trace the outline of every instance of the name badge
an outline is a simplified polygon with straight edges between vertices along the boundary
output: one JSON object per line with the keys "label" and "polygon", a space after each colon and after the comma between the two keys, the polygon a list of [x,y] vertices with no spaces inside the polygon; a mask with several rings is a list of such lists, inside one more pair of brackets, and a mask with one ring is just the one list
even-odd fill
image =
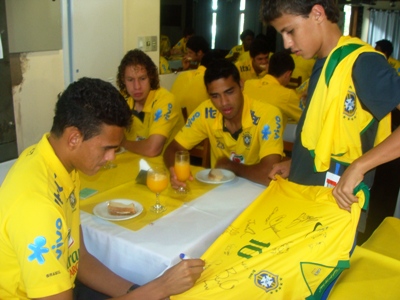
{"label": "name badge", "polygon": [[332,188],[336,186],[340,178],[340,176],[330,172],[327,172],[326,175],[324,186],[326,187],[330,187]]}

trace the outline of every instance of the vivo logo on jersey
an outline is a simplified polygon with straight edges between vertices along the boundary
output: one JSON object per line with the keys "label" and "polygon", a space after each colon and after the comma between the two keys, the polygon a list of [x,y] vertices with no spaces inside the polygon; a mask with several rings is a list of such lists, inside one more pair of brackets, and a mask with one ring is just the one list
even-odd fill
{"label": "vivo logo on jersey", "polygon": [[62,221],[59,217],[56,221],[56,234],[58,237],[55,244],[52,247],[53,251],[54,249],[57,255],[57,259],[61,258],[62,252],[59,248],[61,248],[63,245],[63,238],[61,230],[62,228]]}
{"label": "vivo logo on jersey", "polygon": [[168,103],[168,109],[166,114],[165,115],[165,120],[168,121],[170,117],[172,110],[172,104],[170,103]]}
{"label": "vivo logo on jersey", "polygon": [[192,124],[195,120],[196,119],[200,117],[200,113],[198,112],[197,111],[194,115],[189,118],[188,119],[186,124],[185,127],[191,127]]}
{"label": "vivo logo on jersey", "polygon": [[274,138],[275,140],[280,138],[281,126],[281,118],[278,116],[275,117],[276,125],[276,129],[274,131],[275,134]]}

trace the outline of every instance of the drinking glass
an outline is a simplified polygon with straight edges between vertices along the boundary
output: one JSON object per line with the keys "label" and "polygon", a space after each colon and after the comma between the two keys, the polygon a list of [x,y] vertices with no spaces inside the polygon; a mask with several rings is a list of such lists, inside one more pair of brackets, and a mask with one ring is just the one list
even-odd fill
{"label": "drinking glass", "polygon": [[[175,159],[174,170],[178,180],[182,182],[186,182],[189,179],[190,175],[190,156],[188,151],[184,150],[182,151],[177,151],[175,154]],[[188,190],[188,188],[183,187],[179,187],[176,192],[180,194],[187,194]]]}
{"label": "drinking glass", "polygon": [[152,212],[159,213],[166,211],[166,207],[160,203],[159,199],[159,195],[162,191],[166,189],[168,185],[168,177],[166,169],[163,167],[154,167],[156,168],[149,169],[147,173],[147,185],[150,190],[156,194],[156,201],[154,205],[150,208]]}

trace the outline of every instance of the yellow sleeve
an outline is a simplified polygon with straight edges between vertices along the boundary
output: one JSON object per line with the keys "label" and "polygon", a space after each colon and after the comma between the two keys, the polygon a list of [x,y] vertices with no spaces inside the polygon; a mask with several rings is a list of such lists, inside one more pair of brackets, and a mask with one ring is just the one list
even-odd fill
{"label": "yellow sleeve", "polygon": [[265,103],[260,103],[266,107],[262,111],[263,113],[260,118],[259,123],[260,123],[258,137],[260,145],[260,151],[259,155],[260,159],[268,155],[276,154],[283,155],[283,136],[282,115],[281,111],[276,107],[272,105]]}
{"label": "yellow sleeve", "polygon": [[205,110],[205,103],[202,103],[191,115],[190,114],[186,123],[177,134],[175,137],[175,140],[186,149],[191,149],[202,141],[206,138],[208,138],[208,134],[207,129],[208,125],[204,116],[205,115],[200,113]]}
{"label": "yellow sleeve", "polygon": [[159,134],[169,138],[170,134],[174,131],[176,125],[178,126],[180,119],[182,122],[182,114],[180,106],[176,101],[174,95],[164,89],[160,89],[162,90],[155,97],[154,104],[152,110],[152,116],[153,120],[151,124],[149,132],[149,136],[155,134]]}

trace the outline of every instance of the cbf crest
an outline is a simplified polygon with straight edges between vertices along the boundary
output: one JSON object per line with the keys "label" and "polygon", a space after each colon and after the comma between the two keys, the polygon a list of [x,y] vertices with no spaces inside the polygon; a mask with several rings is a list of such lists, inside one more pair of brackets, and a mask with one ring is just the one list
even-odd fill
{"label": "cbf crest", "polygon": [[269,293],[274,291],[278,292],[276,291],[280,288],[280,284],[278,275],[276,275],[270,272],[263,270],[258,273],[254,275],[254,282],[256,286],[262,289],[266,292]]}
{"label": "cbf crest", "polygon": [[345,98],[344,103],[344,112],[343,110],[344,117],[350,118],[349,119],[354,117],[356,110],[356,94],[352,91],[348,91]]}
{"label": "cbf crest", "polygon": [[75,197],[74,192],[72,192],[69,197],[69,201],[72,208],[72,209],[76,209],[75,208],[77,202]]}
{"label": "cbf crest", "polygon": [[249,148],[251,144],[252,140],[252,136],[249,132],[245,132],[244,134],[243,132],[243,142],[247,149],[248,148]]}

